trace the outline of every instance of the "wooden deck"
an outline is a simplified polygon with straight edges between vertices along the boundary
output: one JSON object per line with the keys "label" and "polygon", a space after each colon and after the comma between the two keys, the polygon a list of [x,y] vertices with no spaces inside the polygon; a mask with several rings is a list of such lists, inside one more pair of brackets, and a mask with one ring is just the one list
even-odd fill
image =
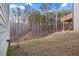
{"label": "wooden deck", "polygon": [[61,20],[63,27],[62,26],[63,29],[61,30],[72,30],[73,28],[73,24],[72,17],[72,13],[70,13],[66,15],[62,17],[61,16]]}
{"label": "wooden deck", "polygon": [[62,17],[61,16],[61,21],[71,20],[72,18],[72,13],[70,13],[66,15]]}

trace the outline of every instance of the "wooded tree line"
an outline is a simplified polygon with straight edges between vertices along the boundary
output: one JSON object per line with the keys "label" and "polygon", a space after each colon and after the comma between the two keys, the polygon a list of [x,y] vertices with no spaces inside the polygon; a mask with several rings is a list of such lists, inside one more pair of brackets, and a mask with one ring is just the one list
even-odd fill
{"label": "wooded tree line", "polygon": [[[11,35],[11,39],[13,36],[13,39],[18,38],[24,35],[28,32],[32,31],[32,33],[31,34],[36,37],[38,37],[45,36],[49,34],[57,31],[61,31],[62,29],[62,24],[60,18],[61,20],[61,16],[63,16],[73,11],[69,10],[65,10],[63,8],[60,12],[58,8],[61,4],[56,3],[58,4],[52,4],[42,3],[40,7],[39,6],[40,11],[35,9],[30,6],[29,5],[25,6],[25,11],[24,9],[23,13],[19,7],[16,8],[17,11],[16,12],[13,8],[13,18],[14,16],[13,22],[11,19],[11,28],[10,26],[11,30],[11,33],[10,31]],[[57,6],[53,9],[57,8],[56,9],[55,11],[52,10],[54,5]]]}

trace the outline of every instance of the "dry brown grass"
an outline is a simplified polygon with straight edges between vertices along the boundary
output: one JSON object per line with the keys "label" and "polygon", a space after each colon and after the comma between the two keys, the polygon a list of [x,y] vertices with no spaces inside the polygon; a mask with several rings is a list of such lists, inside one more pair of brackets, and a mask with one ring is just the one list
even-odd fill
{"label": "dry brown grass", "polygon": [[72,56],[77,55],[79,55],[79,31],[66,31],[64,32],[58,32],[43,38],[37,39],[29,40],[19,43],[19,46],[21,47],[17,48],[16,49],[17,45],[16,43],[15,45],[13,44],[10,48],[9,46],[8,55],[24,55],[22,56],[26,55],[30,55],[29,56],[34,55],[38,56],[36,55],[47,56],[55,56],[53,55],[58,56],[63,55],[61,56],[66,55],[74,55]]}

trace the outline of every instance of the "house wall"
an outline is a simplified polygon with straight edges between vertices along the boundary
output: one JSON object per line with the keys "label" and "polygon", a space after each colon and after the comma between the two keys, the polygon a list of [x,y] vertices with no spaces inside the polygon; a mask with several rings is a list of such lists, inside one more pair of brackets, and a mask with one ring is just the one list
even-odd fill
{"label": "house wall", "polygon": [[10,24],[9,21],[9,4],[6,3],[4,4],[5,3],[1,4],[0,2],[0,56],[5,56],[7,51],[8,44],[7,40],[10,39],[10,35],[9,24]]}
{"label": "house wall", "polygon": [[74,30],[79,30],[79,3],[75,3],[74,6],[74,11],[73,18],[74,16],[73,22]]}

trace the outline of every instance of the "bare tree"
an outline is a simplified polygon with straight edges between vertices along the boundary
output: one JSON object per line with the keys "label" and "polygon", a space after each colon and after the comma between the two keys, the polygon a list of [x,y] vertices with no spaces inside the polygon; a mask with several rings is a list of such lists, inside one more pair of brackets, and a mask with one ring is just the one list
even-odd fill
{"label": "bare tree", "polygon": [[54,3],[50,5],[52,5],[52,6],[55,11],[55,16],[56,14],[55,18],[56,28],[56,32],[58,30],[57,26],[58,22],[57,24],[58,20],[58,13],[61,6],[61,3]]}
{"label": "bare tree", "polygon": [[20,22],[21,10],[19,7],[16,7],[17,13],[17,18],[18,24],[17,22],[18,27],[17,25],[18,29],[16,30],[18,30],[18,34],[17,34],[19,39],[20,35],[20,27],[19,29],[20,25]]}

